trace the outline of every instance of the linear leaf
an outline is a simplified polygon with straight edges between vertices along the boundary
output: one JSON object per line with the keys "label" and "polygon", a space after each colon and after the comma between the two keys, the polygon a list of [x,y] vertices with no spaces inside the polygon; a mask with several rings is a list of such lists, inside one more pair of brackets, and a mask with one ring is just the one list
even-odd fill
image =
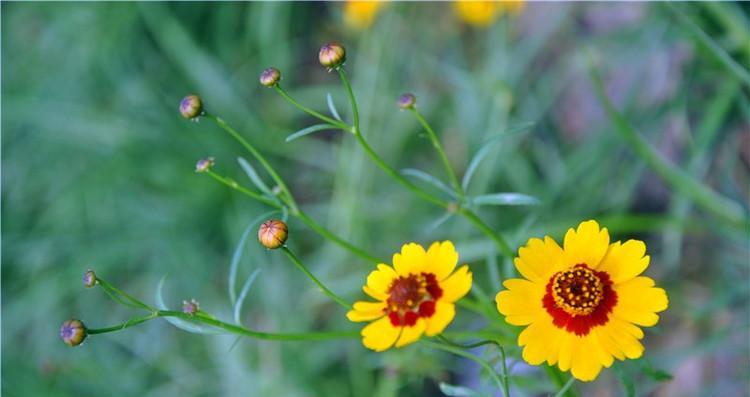
{"label": "linear leaf", "polygon": [[496,193],[492,194],[488,194],[476,196],[471,199],[472,203],[479,206],[484,205],[505,205],[509,206],[520,205],[537,205],[541,202],[535,197],[519,193]]}
{"label": "linear leaf", "polygon": [[461,386],[451,385],[440,381],[439,385],[440,391],[447,396],[454,397],[477,397],[481,396],[478,392],[474,390],[467,387]]}
{"label": "linear leaf", "polygon": [[236,305],[236,292],[235,290],[236,280],[239,262],[241,258],[245,242],[249,235],[250,231],[254,229],[258,224],[260,222],[276,213],[278,211],[270,211],[259,216],[252,220],[245,229],[234,251],[230,264],[228,279],[228,287],[231,305]]}
{"label": "linear leaf", "polygon": [[327,93],[327,102],[329,110],[335,119],[340,120],[338,121],[343,121],[336,108],[331,95],[330,93]]}
{"label": "linear leaf", "polygon": [[270,188],[263,182],[259,175],[251,164],[247,160],[242,157],[238,157],[237,160],[245,172],[256,187],[261,191],[267,195],[276,199],[276,196],[272,192]]}
{"label": "linear leaf", "polygon": [[260,271],[260,269],[255,269],[250,275],[245,282],[238,298],[234,306],[234,319],[236,324],[241,325],[240,316],[241,309],[244,301],[249,290],[256,278]]}
{"label": "linear leaf", "polygon": [[340,128],[330,124],[315,124],[317,125],[310,126],[300,130],[290,135],[286,138],[285,142],[289,142],[304,136],[323,130],[335,130]]}
{"label": "linear leaf", "polygon": [[426,232],[432,232],[448,220],[454,215],[454,213],[448,212],[447,212],[429,224],[425,229]]}
{"label": "linear leaf", "polygon": [[[174,326],[188,332],[200,334],[221,334],[226,332],[217,329],[196,324],[174,317],[164,317],[165,320]],[[155,299],[157,307],[161,310],[169,310],[164,302],[162,292],[164,283],[166,279],[166,275],[161,278],[158,284],[155,294]]]}
{"label": "linear leaf", "polygon": [[446,193],[452,197],[455,197],[455,192],[444,183],[435,177],[427,173],[417,169],[408,168],[401,170],[401,174],[406,176],[410,176],[418,179],[429,184]]}
{"label": "linear leaf", "polygon": [[502,135],[491,139],[480,148],[470,162],[462,180],[461,186],[464,191],[467,189],[472,178],[482,160],[487,156],[494,145],[506,137],[526,131],[536,124],[533,122],[527,122],[513,128]]}

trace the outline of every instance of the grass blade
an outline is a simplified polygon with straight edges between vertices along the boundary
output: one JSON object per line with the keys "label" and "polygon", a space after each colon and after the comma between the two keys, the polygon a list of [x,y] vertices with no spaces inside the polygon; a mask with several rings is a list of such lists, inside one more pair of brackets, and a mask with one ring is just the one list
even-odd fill
{"label": "grass blade", "polygon": [[444,382],[440,382],[439,385],[440,391],[447,396],[454,397],[480,397],[481,395],[476,391],[467,387],[451,385]]}
{"label": "grass blade", "polygon": [[492,194],[487,194],[473,197],[471,200],[472,203],[479,206],[484,205],[515,206],[524,205],[537,205],[541,203],[537,198],[520,193],[494,193]]}
{"label": "grass blade", "polygon": [[330,93],[327,93],[327,103],[329,110],[335,119],[340,120],[338,121],[343,121],[336,108],[331,95]]}
{"label": "grass blade", "polygon": [[285,140],[285,142],[290,142],[301,137],[323,130],[335,130],[340,128],[330,124],[315,124],[317,125],[310,126],[300,130],[288,136]]}
{"label": "grass blade", "polygon": [[238,157],[237,160],[244,171],[248,176],[255,186],[261,191],[270,197],[276,199],[276,196],[272,192],[270,188],[264,183],[254,168],[247,160],[242,157]]}
{"label": "grass blade", "polygon": [[501,141],[505,137],[527,131],[536,124],[533,122],[527,122],[529,123],[524,123],[508,131],[502,135],[491,139],[480,148],[470,162],[462,179],[461,186],[464,191],[466,191],[474,174],[482,160],[488,155],[493,146]]}
{"label": "grass blade", "polygon": [[255,269],[250,275],[245,282],[238,298],[234,306],[233,312],[236,325],[241,325],[240,316],[241,309],[244,301],[249,290],[256,278],[260,271],[260,269]]}
{"label": "grass blade", "polygon": [[239,262],[241,258],[244,245],[249,234],[260,222],[268,218],[278,211],[272,211],[263,214],[257,217],[250,222],[244,231],[235,249],[230,263],[230,267],[228,277],[228,287],[231,305],[235,305],[237,301],[235,287]]}
{"label": "grass blade", "polygon": [[425,182],[455,198],[455,192],[444,183],[437,178],[427,173],[417,169],[408,168],[400,170],[402,175],[413,177]]}

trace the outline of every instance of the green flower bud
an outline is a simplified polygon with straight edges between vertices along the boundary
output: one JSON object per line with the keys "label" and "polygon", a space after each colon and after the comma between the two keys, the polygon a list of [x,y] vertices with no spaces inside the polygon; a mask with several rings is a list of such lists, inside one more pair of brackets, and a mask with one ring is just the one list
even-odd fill
{"label": "green flower bud", "polygon": [[286,224],[280,220],[269,220],[261,224],[258,233],[259,242],[265,247],[269,249],[276,249],[283,246],[288,236],[288,229]]}
{"label": "green flower bud", "polygon": [[80,320],[76,319],[71,319],[64,322],[61,327],[60,332],[60,336],[64,343],[70,346],[77,346],[81,344],[85,339],[87,335],[86,329],[84,324]]}
{"label": "green flower bud", "polygon": [[335,69],[339,67],[345,63],[346,59],[346,53],[344,47],[337,43],[334,42],[323,45],[319,52],[319,61],[322,65],[330,70]]}
{"label": "green flower bud", "polygon": [[263,71],[260,75],[259,80],[261,84],[269,88],[274,86],[280,81],[281,77],[281,72],[277,69],[273,67],[269,67]]}
{"label": "green flower bud", "polygon": [[197,161],[195,169],[195,172],[199,173],[203,173],[208,171],[214,166],[215,162],[213,157],[209,157],[207,158],[201,159]]}
{"label": "green flower bud", "polygon": [[179,109],[182,116],[187,119],[195,119],[203,114],[203,107],[202,102],[200,97],[196,95],[190,95],[183,98],[180,103]]}
{"label": "green flower bud", "polygon": [[97,281],[96,275],[94,271],[93,270],[89,270],[84,273],[83,278],[83,283],[86,288],[91,288],[95,286]]}
{"label": "green flower bud", "polygon": [[415,107],[416,103],[416,98],[413,94],[409,93],[404,93],[406,94],[401,95],[398,100],[398,104],[399,108],[403,110],[407,109],[411,109]]}

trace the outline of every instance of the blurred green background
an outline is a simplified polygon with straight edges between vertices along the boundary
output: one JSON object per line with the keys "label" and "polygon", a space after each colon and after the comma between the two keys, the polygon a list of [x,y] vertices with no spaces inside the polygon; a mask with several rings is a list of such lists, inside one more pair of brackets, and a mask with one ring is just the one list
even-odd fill
{"label": "blurred green background", "polygon": [[[360,102],[364,134],[388,162],[398,168],[417,168],[443,177],[439,161],[414,118],[397,110],[395,100],[403,91],[415,92],[420,108],[440,134],[454,168],[462,175],[474,153],[491,139],[500,137],[472,183],[470,193],[520,192],[540,198],[541,206],[483,207],[481,217],[508,238],[515,249],[532,236],[561,236],[566,229],[589,217],[598,219],[616,239],[643,238],[653,259],[647,273],[670,292],[670,307],[657,327],[646,331],[644,360],[617,364],[592,384],[576,386],[582,395],[613,396],[629,394],[661,396],[746,396],[750,386],[749,260],[747,214],[750,149],[749,31],[747,4],[531,3],[483,28],[463,22],[450,3],[393,3],[381,8],[370,26],[346,24],[343,3],[2,3],[2,393],[7,396],[141,395],[146,396],[439,396],[439,381],[491,392],[477,365],[418,345],[384,354],[369,353],[357,340],[317,343],[274,343],[224,336],[190,335],[159,319],[122,332],[92,337],[80,348],[62,345],[57,332],[64,319],[76,316],[93,328],[120,323],[136,313],[112,302],[99,290],[84,290],[80,275],[90,267],[109,281],[152,304],[158,280],[166,274],[165,300],[176,309],[184,298],[197,298],[203,309],[231,320],[226,281],[231,256],[247,223],[269,209],[192,170],[196,159],[210,155],[217,159],[215,170],[251,187],[235,158],[248,155],[208,119],[193,124],[180,117],[176,107],[184,94],[201,94],[208,109],[222,117],[265,152],[313,218],[380,257],[389,257],[402,243],[452,239],[475,273],[475,286],[492,295],[502,278],[515,275],[509,258],[500,258],[498,276],[491,271],[492,244],[460,217],[431,228],[444,214],[415,197],[373,166],[351,136],[325,132],[284,144],[285,136],[314,122],[256,82],[260,71],[271,64],[282,70],[284,86],[301,101],[324,112],[328,91],[348,118],[346,96],[336,78],[317,64],[317,48],[326,41],[338,40],[348,48],[347,68]],[[243,251],[240,276],[262,269],[241,315],[246,326],[283,332],[330,329],[358,329],[278,252],[265,252],[251,238]],[[668,161],[741,207],[746,220],[738,226],[694,205],[683,187],[664,182],[618,133],[593,90],[589,64],[601,71],[608,93],[630,124]],[[320,278],[348,299],[360,298],[367,264],[290,219],[290,244]],[[546,395],[555,391],[540,369],[517,362],[519,348],[510,347],[514,395]],[[480,329],[485,323],[469,313],[460,313],[450,329]],[[508,133],[529,122],[534,126],[522,133]]]}

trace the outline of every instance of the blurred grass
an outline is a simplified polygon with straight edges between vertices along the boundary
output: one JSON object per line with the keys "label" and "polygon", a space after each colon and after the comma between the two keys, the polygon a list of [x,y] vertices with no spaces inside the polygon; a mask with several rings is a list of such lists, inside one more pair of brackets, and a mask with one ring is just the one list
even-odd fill
{"label": "blurred grass", "polygon": [[[210,110],[225,119],[268,154],[312,217],[380,257],[387,257],[406,241],[454,240],[476,274],[477,291],[494,294],[499,276],[515,275],[509,259],[501,258],[499,271],[485,263],[492,245],[462,219],[453,217],[431,232],[427,227],[443,214],[419,201],[372,165],[351,137],[327,132],[284,144],[287,134],[314,123],[256,82],[258,73],[269,64],[282,69],[284,86],[300,101],[324,112],[329,91],[344,117],[349,117],[344,90],[316,62],[317,47],[328,39],[342,41],[349,51],[348,69],[361,106],[364,135],[391,165],[445,175],[417,121],[394,107],[399,93],[413,91],[421,110],[439,133],[459,177],[484,143],[502,136],[477,171],[469,190],[472,195],[513,190],[540,198],[542,205],[531,207],[484,207],[480,214],[516,247],[532,236],[559,236],[580,220],[595,217],[618,239],[646,239],[653,262],[648,272],[670,292],[671,306],[658,327],[646,334],[646,361],[675,375],[665,384],[646,377],[638,361],[616,365],[633,380],[639,396],[744,396],[748,382],[748,268],[748,227],[731,227],[699,207],[675,182],[665,184],[617,133],[596,96],[589,74],[588,53],[594,53],[605,91],[623,117],[662,160],[739,206],[747,224],[750,149],[750,106],[740,73],[728,73],[713,44],[746,72],[749,64],[747,5],[731,3],[693,3],[674,6],[694,25],[684,23],[660,4],[529,4],[519,17],[501,19],[488,29],[470,28],[454,18],[449,4],[398,3],[387,5],[371,28],[360,32],[342,26],[340,3],[237,3],[207,4],[116,3],[60,4],[4,3],[2,9],[2,201],[3,257],[2,392],[7,395],[357,395],[439,395],[438,381],[477,387],[479,367],[418,346],[381,355],[367,353],[358,342],[279,344],[244,339],[231,350],[234,337],[196,337],[159,322],[93,339],[75,350],[58,342],[57,326],[73,315],[96,327],[120,322],[132,314],[108,301],[101,292],[81,289],[80,276],[89,267],[131,293],[150,300],[161,276],[170,275],[164,292],[169,305],[194,296],[205,309],[231,319],[225,291],[230,257],[246,225],[267,209],[192,171],[194,161],[209,154],[217,158],[217,171],[250,185],[235,159],[246,154],[210,122],[189,123],[178,117],[177,102],[188,93],[200,93]],[[242,314],[245,323],[264,330],[355,329],[281,256],[248,243],[240,268],[240,280],[258,267],[263,269]],[[290,242],[316,274],[347,298],[357,297],[367,270],[358,260],[292,220]],[[517,384],[530,395],[552,391],[549,384],[532,386],[540,371],[512,363]],[[611,370],[598,382],[581,388],[584,395],[619,395],[619,377]],[[460,312],[453,330],[481,327],[472,314]],[[530,132],[510,136],[509,130],[533,121]]]}

